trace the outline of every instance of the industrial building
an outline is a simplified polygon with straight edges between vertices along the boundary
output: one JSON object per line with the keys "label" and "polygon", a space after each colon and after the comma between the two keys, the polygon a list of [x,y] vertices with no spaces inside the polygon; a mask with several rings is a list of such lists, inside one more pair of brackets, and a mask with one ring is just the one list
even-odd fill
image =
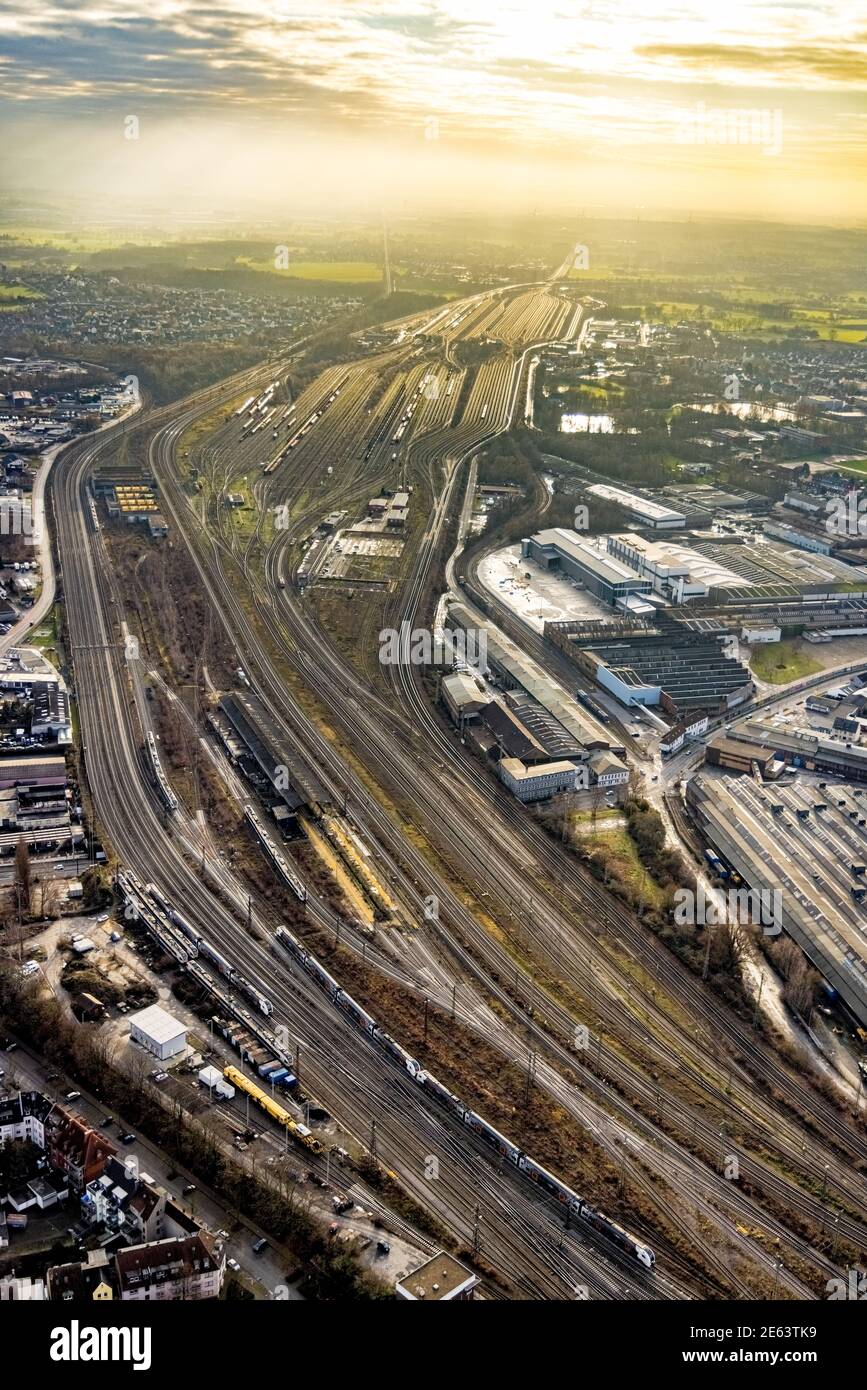
{"label": "industrial building", "polygon": [[628,785],[630,776],[629,769],[623,761],[613,753],[609,751],[599,751],[591,754],[589,759],[590,777],[591,785],[609,788]]}
{"label": "industrial building", "polygon": [[[488,670],[506,692],[518,690],[529,695],[559,723],[578,744],[587,749],[608,748],[612,742],[599,722],[590,720],[573,700],[515,645],[490,628],[481,627],[470,611],[462,605],[455,604],[450,607],[445,623],[447,627],[476,635],[478,648],[486,651]],[[484,647],[477,639],[483,633]]]}
{"label": "industrial building", "polygon": [[756,718],[747,721],[729,732],[725,741],[712,738],[707,747],[706,760],[723,767],[742,769],[738,764],[746,759],[764,765],[769,755],[783,765],[838,777],[851,781],[867,781],[867,748],[843,736],[837,737],[779,726],[769,721]]}
{"label": "industrial building", "polygon": [[651,592],[651,583],[612,555],[607,554],[571,530],[555,528],[540,532],[534,536],[521,540],[521,553],[523,558],[533,560],[544,569],[556,568],[596,596],[612,606],[627,607],[631,601]]}
{"label": "industrial building", "polygon": [[108,515],[112,518],[123,518],[128,524],[147,523],[152,515],[159,514],[159,504],[151,484],[149,483],[117,484],[106,491],[105,498]]}
{"label": "industrial building", "polygon": [[827,498],[812,494],[790,491],[784,495],[784,505],[788,508],[802,512],[814,520],[827,515]]}
{"label": "industrial building", "polygon": [[794,939],[819,973],[834,988],[862,1025],[867,1025],[867,889],[863,883],[867,855],[867,789],[838,786],[822,788],[803,781],[784,786],[761,786],[749,775],[732,780],[700,774],[688,783],[687,800],[706,838],[728,868],[735,871],[756,892],[769,888],[779,893],[783,930]]}
{"label": "industrial building", "polygon": [[867,568],[849,564],[830,555],[816,554],[772,540],[758,538],[751,545],[739,538],[700,537],[691,538],[690,545],[699,554],[739,576],[739,585],[721,584],[709,586],[709,597],[718,601],[773,597],[819,597],[837,594],[867,596]]}
{"label": "industrial building", "polygon": [[692,711],[722,713],[737,706],[752,694],[754,686],[748,672],[737,660],[725,654],[721,638],[715,635],[687,634],[669,636],[652,629],[626,637],[590,642],[572,633],[569,624],[552,625],[552,640],[565,651],[580,669],[625,705],[659,706],[675,719]]}
{"label": "industrial building", "polygon": [[810,534],[799,530],[785,522],[779,521],[766,521],[763,526],[763,533],[767,536],[798,548],[802,548],[819,554],[830,555],[836,538],[832,539],[827,533]]}
{"label": "industrial building", "polygon": [[773,599],[867,596],[867,570],[830,555],[830,546],[806,544],[806,538],[798,537],[786,545],[769,537],[775,523],[765,523],[765,535],[749,543],[741,537],[725,537],[704,533],[690,533],[681,540],[651,540],[629,532],[609,536],[607,542],[611,557],[651,581],[653,591],[674,605],[705,599],[719,604],[760,602]]}
{"label": "industrial building", "polygon": [[670,603],[678,604],[705,597],[714,589],[741,585],[742,579],[738,573],[715,560],[704,556],[687,542],[652,541],[629,532],[607,536],[607,543],[609,554],[649,581],[653,591]]}
{"label": "industrial building", "polygon": [[452,720],[459,725],[469,720],[476,720],[491,698],[483,681],[478,677],[462,671],[455,671],[443,677],[440,683],[440,693],[444,704]]}
{"label": "industrial building", "polygon": [[130,1016],[130,1038],[151,1053],[161,1061],[166,1061],[186,1051],[187,1046],[185,1026],[166,1011],[161,1006],[154,1004]]}
{"label": "industrial building", "polygon": [[705,760],[708,765],[715,766],[740,773],[749,773],[755,768],[764,779],[774,778],[782,771],[783,763],[777,756],[773,749],[763,747],[750,741],[722,733],[718,733],[709,740],[705,749]]}
{"label": "industrial building", "polygon": [[67,744],[72,742],[72,730],[67,693],[58,683],[43,682],[35,682],[31,689],[32,706],[31,733],[33,737],[43,738],[50,736],[59,744]]}
{"label": "industrial building", "polygon": [[587,494],[617,504],[635,518],[638,524],[644,527],[660,530],[676,529],[686,525],[686,513],[640,494],[635,493],[622,488],[606,484],[592,484],[586,490]]}
{"label": "industrial building", "polygon": [[[224,745],[247,779],[268,804],[283,836],[287,838],[300,833],[298,814],[313,801],[325,802],[326,798],[320,788],[312,784],[310,771],[294,753],[276,749],[270,729],[270,718],[258,698],[250,692],[224,696],[219,707],[241,749],[240,756],[236,756],[224,738]],[[219,732],[220,727],[218,722],[212,726]]]}

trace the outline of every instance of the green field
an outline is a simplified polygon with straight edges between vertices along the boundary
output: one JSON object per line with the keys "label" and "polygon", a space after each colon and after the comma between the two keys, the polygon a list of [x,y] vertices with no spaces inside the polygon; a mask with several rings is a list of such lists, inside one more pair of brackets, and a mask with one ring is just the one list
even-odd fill
{"label": "green field", "polygon": [[238,263],[257,271],[264,271],[278,274],[287,278],[329,281],[343,283],[370,283],[380,281],[383,275],[382,266],[372,262],[335,261],[317,262],[293,261],[290,256],[288,268],[284,270],[275,270],[273,262],[239,258]]}
{"label": "green field", "polygon": [[14,310],[26,301],[43,297],[35,291],[25,286],[18,286],[0,285],[0,312]]}
{"label": "green field", "polygon": [[754,649],[750,662],[750,668],[759,679],[770,684],[785,684],[818,673],[823,669],[822,665],[811,658],[802,648],[800,641],[784,641],[758,646]]}

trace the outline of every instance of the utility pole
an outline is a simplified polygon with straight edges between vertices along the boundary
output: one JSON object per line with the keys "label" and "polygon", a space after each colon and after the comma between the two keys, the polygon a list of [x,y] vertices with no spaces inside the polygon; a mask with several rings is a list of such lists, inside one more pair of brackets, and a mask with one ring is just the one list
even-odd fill
{"label": "utility pole", "polygon": [[533,1050],[529,1049],[528,1054],[525,1093],[525,1105],[529,1104],[531,1089],[533,1083],[535,1079],[536,1065],[536,1056]]}

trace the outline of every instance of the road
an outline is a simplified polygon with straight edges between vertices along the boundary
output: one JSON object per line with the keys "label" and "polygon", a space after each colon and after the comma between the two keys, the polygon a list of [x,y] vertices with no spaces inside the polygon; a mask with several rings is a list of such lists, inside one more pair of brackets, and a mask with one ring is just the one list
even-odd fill
{"label": "road", "polygon": [[[281,1300],[298,1300],[301,1296],[285,1279],[285,1262],[273,1248],[258,1256],[253,1254],[251,1245],[261,1233],[234,1212],[230,1212],[198,1184],[195,1192],[184,1197],[182,1189],[191,1181],[191,1175],[176,1169],[161,1149],[139,1134],[134,1144],[124,1145],[119,1142],[120,1133],[133,1132],[123,1118],[100,1103],[96,1097],[84,1091],[73,1103],[66,1100],[66,1094],[79,1086],[69,1078],[52,1081],[47,1080],[49,1068],[20,1043],[14,1052],[0,1052],[0,1065],[7,1071],[3,1083],[7,1089],[35,1089],[83,1117],[93,1128],[105,1128],[107,1137],[116,1145],[120,1161],[134,1160],[142,1176],[147,1176],[172,1195],[177,1205],[215,1234],[223,1229],[230,1233],[225,1243],[228,1257],[235,1260],[260,1297],[266,1297],[279,1287]],[[70,1223],[79,1221],[79,1213],[70,1208]],[[113,1122],[109,1128],[102,1124],[109,1116]]]}

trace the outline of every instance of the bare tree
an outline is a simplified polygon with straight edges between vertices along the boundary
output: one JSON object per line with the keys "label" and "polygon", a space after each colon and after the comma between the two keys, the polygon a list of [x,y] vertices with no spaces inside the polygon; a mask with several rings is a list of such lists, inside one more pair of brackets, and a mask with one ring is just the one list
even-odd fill
{"label": "bare tree", "polygon": [[15,860],[15,880],[18,897],[19,921],[22,914],[30,914],[32,893],[31,878],[30,857],[26,837],[21,835],[16,845]]}
{"label": "bare tree", "polygon": [[53,918],[58,915],[61,893],[59,883],[53,879],[42,880],[41,889],[41,908],[43,916]]}

